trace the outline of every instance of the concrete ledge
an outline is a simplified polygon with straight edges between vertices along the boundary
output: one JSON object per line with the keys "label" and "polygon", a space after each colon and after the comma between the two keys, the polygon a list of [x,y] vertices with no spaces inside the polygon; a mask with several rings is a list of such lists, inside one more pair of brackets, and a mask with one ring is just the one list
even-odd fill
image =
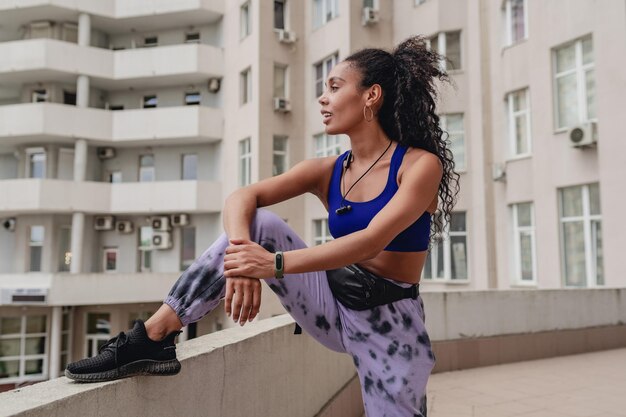
{"label": "concrete ledge", "polygon": [[233,417],[237,416],[308,417],[318,414],[333,396],[354,377],[354,368],[350,356],[330,351],[306,335],[294,336],[291,316],[284,315],[260,321],[242,328],[229,329],[180,344],[178,355],[183,365],[181,374],[171,377],[138,377],[98,384],[76,384],[65,377],[0,394],[0,416],[21,416],[28,417],[69,416],[118,417],[123,415],[152,417],[161,415]]}

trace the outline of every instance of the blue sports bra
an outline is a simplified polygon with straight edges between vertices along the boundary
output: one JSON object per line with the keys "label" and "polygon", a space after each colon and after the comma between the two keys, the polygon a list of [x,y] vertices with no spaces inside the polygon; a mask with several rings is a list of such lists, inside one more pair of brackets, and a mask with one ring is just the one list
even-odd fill
{"label": "blue sports bra", "polygon": [[[330,232],[334,239],[366,228],[372,219],[390,200],[398,189],[397,180],[397,175],[407,148],[398,144],[392,155],[387,183],[382,193],[373,199],[365,202],[353,202],[347,199],[344,204],[352,206],[351,210],[339,215],[334,211],[341,206],[342,198],[340,187],[344,160],[347,157],[349,150],[338,157],[335,163],[328,190],[328,223]],[[421,217],[394,238],[383,250],[390,251],[409,252],[424,251],[428,249],[430,234],[431,213],[425,211]]]}

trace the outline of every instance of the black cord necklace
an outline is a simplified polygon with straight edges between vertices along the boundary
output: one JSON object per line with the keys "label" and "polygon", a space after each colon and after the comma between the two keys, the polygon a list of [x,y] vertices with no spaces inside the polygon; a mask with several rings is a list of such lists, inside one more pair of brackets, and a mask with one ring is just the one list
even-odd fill
{"label": "black cord necklace", "polygon": [[[385,150],[377,159],[352,185],[344,195],[342,195],[342,200],[340,204],[340,207],[335,210],[336,214],[339,215],[349,212],[351,209],[351,205],[344,205],[346,197],[352,188],[370,171],[373,167],[384,155],[390,147],[392,143],[390,140],[389,144]],[[348,169],[350,164],[352,161],[352,152],[351,149],[347,156],[343,166],[342,171],[341,184],[344,185],[343,188],[345,188],[344,182],[344,172]]]}

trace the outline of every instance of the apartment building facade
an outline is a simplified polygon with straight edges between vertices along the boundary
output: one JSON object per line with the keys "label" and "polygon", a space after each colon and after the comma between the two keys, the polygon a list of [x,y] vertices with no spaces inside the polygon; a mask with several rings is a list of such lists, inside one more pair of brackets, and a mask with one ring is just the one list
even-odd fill
{"label": "apartment building facade", "polygon": [[[448,132],[461,178],[461,193],[446,234],[435,238],[422,278],[423,291],[620,286],[625,282],[618,272],[618,250],[626,244],[617,212],[621,198],[626,146],[617,140],[619,95],[626,87],[616,51],[624,47],[626,28],[624,2],[558,1],[545,4],[521,0],[467,2],[456,0],[183,1],[163,4],[143,1],[86,0],[77,8],[61,0],[37,1],[12,0],[0,5],[0,194],[0,385],[8,387],[58,376],[67,361],[94,354],[108,338],[156,310],[175,279],[221,232],[221,211],[224,200],[234,189],[283,172],[302,159],[339,154],[349,147],[348,137],[325,135],[317,101],[331,67],[357,49],[370,46],[389,48],[410,36],[422,33],[432,47],[448,58],[442,63],[456,86],[441,85],[439,105],[442,127]],[[330,240],[324,207],[313,195],[272,206],[311,246]],[[183,339],[232,325],[219,310],[185,332]],[[283,310],[265,287],[261,318]]]}

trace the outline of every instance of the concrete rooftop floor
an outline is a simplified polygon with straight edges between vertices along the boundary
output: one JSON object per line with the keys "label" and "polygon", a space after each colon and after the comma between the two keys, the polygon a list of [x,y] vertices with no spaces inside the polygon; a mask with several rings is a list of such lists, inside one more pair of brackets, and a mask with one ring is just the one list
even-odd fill
{"label": "concrete rooftop floor", "polygon": [[626,416],[626,348],[612,350],[464,370],[431,375],[428,385],[428,417],[506,417],[511,416],[534,417],[611,417]]}

